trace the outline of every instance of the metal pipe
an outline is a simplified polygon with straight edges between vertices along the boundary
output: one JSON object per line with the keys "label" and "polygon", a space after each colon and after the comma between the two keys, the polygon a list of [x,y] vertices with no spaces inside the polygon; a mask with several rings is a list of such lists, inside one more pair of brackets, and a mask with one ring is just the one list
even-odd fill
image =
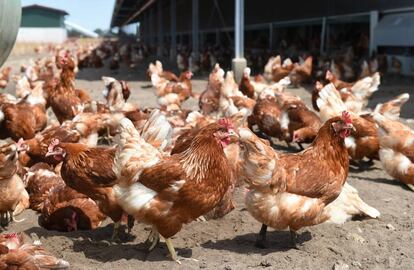
{"label": "metal pipe", "polygon": [[193,53],[197,56],[199,53],[199,0],[192,0],[192,49]]}
{"label": "metal pipe", "polygon": [[176,23],[176,0],[171,0],[170,12],[171,22],[171,51],[170,53],[171,57],[175,57],[175,56],[177,49],[177,42]]}
{"label": "metal pipe", "polygon": [[243,58],[244,56],[244,0],[235,0],[235,58]]}
{"label": "metal pipe", "polygon": [[326,37],[325,39],[326,33],[326,21],[327,21],[326,17],[323,17],[322,20],[321,34],[320,41],[320,54],[324,54],[323,53],[325,49],[325,43]]}
{"label": "metal pipe", "polygon": [[379,12],[376,10],[370,12],[370,33],[369,42],[370,40],[369,47],[369,51],[370,57],[373,53],[373,52],[377,50],[376,44],[375,41],[375,27],[377,26],[379,19]]}
{"label": "metal pipe", "polygon": [[148,2],[132,15],[124,22],[121,26],[125,25],[129,23],[137,17],[145,10],[156,1],[154,0],[148,0]]}
{"label": "metal pipe", "polygon": [[157,4],[157,23],[158,27],[157,39],[157,54],[160,58],[162,56],[163,52],[163,24],[162,5],[162,1],[158,1]]}

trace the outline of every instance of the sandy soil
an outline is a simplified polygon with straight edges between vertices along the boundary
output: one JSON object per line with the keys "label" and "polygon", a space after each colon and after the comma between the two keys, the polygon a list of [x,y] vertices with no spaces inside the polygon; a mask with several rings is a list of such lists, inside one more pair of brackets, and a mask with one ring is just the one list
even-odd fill
{"label": "sandy soil", "polygon": [[[168,252],[163,242],[151,253],[147,255],[143,243],[149,232],[142,224],[137,224],[130,235],[124,235],[124,243],[109,245],[101,241],[109,238],[112,232],[112,226],[108,220],[102,227],[94,231],[82,231],[66,233],[45,230],[38,225],[36,213],[30,210],[25,211],[19,218],[24,218],[24,222],[11,224],[4,232],[15,232],[22,231],[28,235],[37,234],[47,250],[71,263],[71,269],[227,269],[398,269],[414,269],[414,207],[412,203],[414,194],[398,182],[391,179],[382,169],[380,163],[376,161],[375,166],[365,171],[351,170],[349,182],[358,189],[364,201],[381,211],[381,217],[377,220],[359,220],[348,222],[342,226],[323,224],[301,230],[299,240],[303,244],[300,250],[289,249],[289,233],[272,231],[268,233],[269,249],[259,249],[253,246],[261,225],[251,217],[244,208],[243,197],[243,189],[237,190],[236,195],[237,208],[223,219],[205,222],[193,222],[185,227],[173,239],[176,248],[181,256],[194,258],[199,261],[186,260],[181,267],[165,258]],[[132,89],[131,101],[135,102],[142,106],[155,106],[156,102],[153,90],[145,79],[145,70],[144,65],[133,71],[125,68],[114,73],[106,68],[95,70],[90,69],[81,71],[76,82],[77,87],[90,90],[95,99],[102,100],[101,90],[105,87],[100,79],[102,75],[111,76],[128,81]],[[414,84],[410,79],[389,78],[385,80],[379,91],[374,95],[370,106],[383,101],[404,91],[410,91]],[[310,105],[310,94],[305,88],[288,90],[302,96]],[[404,107],[402,117],[413,117],[413,99]],[[194,89],[199,92],[205,89],[206,80],[194,80]],[[11,59],[7,63],[17,68],[20,63],[28,58],[19,57]],[[185,106],[196,109],[197,104],[196,100],[189,100]],[[7,90],[12,91],[14,86],[10,85]]]}

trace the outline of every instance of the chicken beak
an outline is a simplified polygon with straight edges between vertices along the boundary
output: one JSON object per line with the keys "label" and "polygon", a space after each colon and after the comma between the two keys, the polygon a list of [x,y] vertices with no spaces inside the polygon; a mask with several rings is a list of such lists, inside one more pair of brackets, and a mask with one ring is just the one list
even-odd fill
{"label": "chicken beak", "polygon": [[357,131],[355,127],[351,124],[348,124],[348,129],[353,130],[351,131],[356,132]]}
{"label": "chicken beak", "polygon": [[230,141],[231,143],[235,143],[240,141],[240,137],[234,130],[230,130],[228,134],[229,134]]}
{"label": "chicken beak", "polygon": [[57,154],[57,152],[53,151],[49,152],[47,152],[45,156],[46,157],[53,156]]}

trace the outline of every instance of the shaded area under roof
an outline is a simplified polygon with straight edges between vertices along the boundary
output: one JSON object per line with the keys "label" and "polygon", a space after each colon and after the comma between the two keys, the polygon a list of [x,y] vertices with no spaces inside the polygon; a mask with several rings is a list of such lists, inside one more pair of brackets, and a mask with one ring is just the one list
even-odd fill
{"label": "shaded area under roof", "polygon": [[70,15],[66,11],[59,9],[49,7],[35,4],[34,5],[30,5],[22,7],[22,10],[37,9],[42,9],[57,13],[64,15]]}
{"label": "shaded area under roof", "polygon": [[[111,27],[121,26],[124,25],[127,20],[132,17],[132,16],[149,2],[156,2],[152,0],[116,0],[112,17],[111,23]],[[137,16],[135,19],[129,22],[130,23],[137,22]]]}

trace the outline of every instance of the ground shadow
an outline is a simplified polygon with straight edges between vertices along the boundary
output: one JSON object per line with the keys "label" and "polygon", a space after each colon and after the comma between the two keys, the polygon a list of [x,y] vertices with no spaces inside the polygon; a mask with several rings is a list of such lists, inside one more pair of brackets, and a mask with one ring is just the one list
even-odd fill
{"label": "ground shadow", "polygon": [[[200,245],[205,248],[219,250],[223,250],[230,251],[242,254],[246,254],[257,253],[263,255],[275,252],[283,252],[288,250],[293,249],[291,242],[290,233],[289,231],[268,231],[267,234],[267,248],[264,249],[256,247],[255,244],[257,237],[258,233],[250,233],[242,235],[239,235],[232,239],[226,239],[214,241],[215,242],[210,241]],[[308,230],[298,235],[297,240],[300,250],[300,245],[312,239],[311,233]]]}
{"label": "ground shadow", "polygon": [[[49,231],[39,227],[34,227],[27,230],[24,232],[28,235],[36,234],[38,238],[54,236],[63,236],[71,239],[73,246],[71,249],[75,252],[79,252],[83,253],[85,257],[101,262],[111,262],[126,259],[126,260],[135,259],[143,261],[168,261],[168,251],[164,243],[159,243],[157,247],[151,252],[147,252],[147,247],[144,242],[140,243],[133,242],[136,236],[126,233],[120,233],[121,242],[112,242],[108,241],[112,235],[113,225],[110,224],[104,227],[100,227],[94,230],[86,231],[63,232],[53,231]],[[190,258],[192,255],[192,250],[187,248],[182,249],[178,248],[176,250],[179,256]],[[120,227],[122,232],[124,228]]]}
{"label": "ground shadow", "polygon": [[382,178],[372,178],[368,177],[352,176],[357,179],[370,181],[376,183],[391,185],[395,186],[399,186],[408,191],[411,191],[405,184],[397,180],[393,180]]}

